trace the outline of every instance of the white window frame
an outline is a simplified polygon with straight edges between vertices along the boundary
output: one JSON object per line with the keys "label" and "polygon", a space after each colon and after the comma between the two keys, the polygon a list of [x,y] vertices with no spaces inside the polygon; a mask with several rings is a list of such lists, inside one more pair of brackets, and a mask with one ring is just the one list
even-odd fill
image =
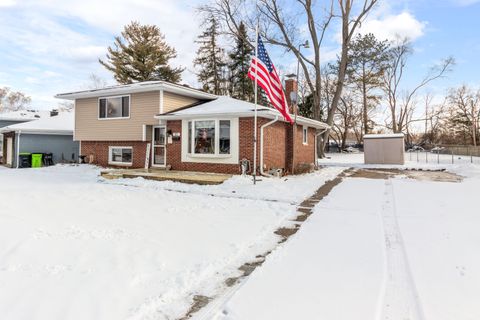
{"label": "white window frame", "polygon": [[[131,146],[109,146],[108,163],[109,164],[120,166],[129,166],[133,165],[133,158],[134,156],[133,151],[133,147]],[[131,162],[121,162],[113,161],[112,158],[112,153],[113,149],[130,149],[132,154],[132,157]]]}
{"label": "white window frame", "polygon": [[308,145],[308,126],[303,126],[302,132],[303,134],[302,139],[303,145]]}
{"label": "white window frame", "polygon": [[[130,119],[131,115],[131,95],[127,94],[129,95],[106,96],[104,97],[99,97],[97,101],[97,119],[102,121],[107,120],[115,120]],[[124,97],[129,97],[129,101],[128,105],[129,115],[128,117],[110,117],[100,118],[100,100],[103,99],[123,98]]]}
{"label": "white window frame", "polygon": [[[192,134],[190,143],[191,148],[189,151],[187,146],[187,153],[189,157],[196,158],[230,158],[232,155],[232,119],[224,118],[226,119],[220,118],[215,119],[189,119],[187,122],[187,143],[188,141],[188,125],[191,121],[192,125]],[[193,150],[195,146],[195,122],[200,122],[209,121],[214,121],[215,125],[215,153],[211,154],[204,154],[194,153]],[[224,154],[220,153],[220,121],[230,121],[230,151],[228,154]]]}

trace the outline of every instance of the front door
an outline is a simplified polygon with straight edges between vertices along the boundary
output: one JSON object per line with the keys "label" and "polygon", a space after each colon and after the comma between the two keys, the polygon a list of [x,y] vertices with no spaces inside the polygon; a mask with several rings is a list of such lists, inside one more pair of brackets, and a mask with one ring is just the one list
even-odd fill
{"label": "front door", "polygon": [[12,165],[13,161],[13,139],[9,137],[9,138],[6,139],[7,143],[6,144],[6,164],[10,166]]}
{"label": "front door", "polygon": [[152,155],[153,153],[152,162],[152,166],[163,167],[166,163],[166,147],[165,149],[166,141],[166,130],[165,126],[154,126],[153,129],[152,139],[153,137],[152,146]]}

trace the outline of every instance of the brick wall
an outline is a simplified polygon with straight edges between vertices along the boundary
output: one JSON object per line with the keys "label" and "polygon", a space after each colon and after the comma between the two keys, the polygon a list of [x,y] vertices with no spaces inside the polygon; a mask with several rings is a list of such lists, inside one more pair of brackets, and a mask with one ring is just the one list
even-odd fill
{"label": "brick wall", "polygon": [[[236,174],[241,173],[239,165],[235,164],[221,164],[203,163],[181,162],[181,139],[179,140],[173,140],[171,144],[167,144],[166,148],[167,158],[167,165],[170,165],[172,170],[189,171],[211,172],[232,174]],[[181,120],[176,120],[174,121],[167,121],[167,132],[182,132]],[[241,155],[239,159],[242,159]]]}
{"label": "brick wall", "polygon": [[[94,164],[105,167],[116,167],[113,165],[108,164],[109,150],[109,146],[117,146],[132,147],[132,166],[129,166],[129,168],[144,168],[145,164],[145,158],[146,154],[147,142],[139,141],[82,141],[80,154],[87,156],[87,162],[89,162],[92,158],[92,164]],[[124,166],[117,166],[120,167],[126,167]]]}
{"label": "brick wall", "polygon": [[[277,169],[284,169],[287,173],[292,172],[292,153],[293,129],[290,124],[279,121],[265,128],[264,133],[264,170]],[[108,164],[109,146],[128,146],[133,148],[133,164],[130,168],[144,168],[147,142],[139,141],[81,141],[81,155],[86,155],[88,160],[92,154],[93,163],[104,167],[113,166]],[[181,162],[181,139],[166,145],[167,165],[170,165],[172,170],[213,172],[235,174],[239,174],[241,170],[239,164],[222,164]],[[314,162],[314,149],[315,129],[309,128],[308,145],[303,145],[303,126],[297,126],[295,137],[295,168]],[[254,118],[239,118],[239,160],[248,158],[253,166],[253,140]],[[257,167],[260,162],[260,126],[270,121],[270,119],[258,118],[257,153]],[[167,132],[181,132],[181,120],[167,121]]]}
{"label": "brick wall", "polygon": [[296,133],[295,154],[295,163],[309,163],[314,162],[315,142],[315,128],[308,128],[308,137],[306,146],[303,143],[303,126],[298,124]]}
{"label": "brick wall", "polygon": [[[265,128],[264,133],[264,167],[265,171],[275,168],[283,169],[287,172],[291,172],[292,162],[292,135],[293,130],[290,124],[282,122],[277,122],[272,125]],[[177,140],[172,143],[167,145],[167,163],[174,170],[199,171],[226,173],[236,174],[241,172],[239,164],[219,164],[203,163],[181,162],[181,140]],[[239,160],[248,158],[253,166],[253,140],[254,118],[239,118]],[[314,163],[314,141],[315,129],[309,129],[309,142],[308,146],[302,145],[302,126],[298,126],[296,138],[297,142],[296,149],[296,160],[295,165],[302,163]],[[257,152],[257,166],[259,166],[260,160],[260,126],[272,120],[258,117]],[[167,121],[167,131],[176,132],[181,132],[181,120]]]}

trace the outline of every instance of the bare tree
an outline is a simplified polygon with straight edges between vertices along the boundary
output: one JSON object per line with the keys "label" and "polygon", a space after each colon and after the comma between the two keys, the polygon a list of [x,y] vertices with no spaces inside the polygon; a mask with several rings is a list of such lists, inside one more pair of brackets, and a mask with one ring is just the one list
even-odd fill
{"label": "bare tree", "polygon": [[358,98],[353,90],[345,90],[340,100],[340,103],[338,107],[337,112],[334,118],[334,124],[332,129],[333,133],[337,135],[338,138],[337,141],[341,141],[340,148],[341,150],[345,149],[347,140],[350,135],[354,133],[354,129],[357,124],[362,121],[362,114],[363,112],[361,103],[359,103]]}
{"label": "bare tree", "polygon": [[[310,90],[313,104],[313,119],[321,120],[321,89],[322,85],[321,66],[321,48],[326,32],[333,20],[338,18],[341,22],[341,31],[342,44],[336,89],[327,113],[326,121],[331,127],[340,100],[345,79],[348,56],[348,48],[351,40],[361,22],[379,0],[362,0],[354,7],[354,0],[331,0],[323,7],[324,15],[318,14],[314,0],[294,0],[295,7],[291,6],[292,1],[288,1],[292,11],[296,10],[300,13],[298,17],[291,13],[286,13],[283,9],[283,0],[258,0],[257,10],[248,10],[248,4],[243,0],[214,0],[210,5],[204,6],[199,9],[216,15],[219,21],[223,21],[226,32],[237,35],[240,23],[244,20],[249,22],[249,26],[253,29],[258,17],[263,31],[262,36],[270,43],[280,47],[294,54],[301,66],[307,84]],[[301,52],[299,45],[306,40],[298,38],[300,27],[298,21],[307,22],[308,37],[312,46],[313,55],[307,55]],[[329,135],[330,130],[326,130],[317,149],[322,157],[325,144]],[[309,68],[313,70],[309,74]]]}
{"label": "bare tree", "polygon": [[26,108],[30,105],[31,101],[31,97],[27,96],[25,93],[18,91],[12,91],[9,87],[0,88],[0,112],[15,111],[22,110]]}
{"label": "bare tree", "polygon": [[395,133],[400,133],[406,131],[409,123],[412,119],[413,111],[416,102],[415,98],[419,91],[433,81],[442,77],[451,70],[455,60],[451,57],[446,58],[438,65],[433,66],[422,80],[411,91],[405,90],[401,91],[401,86],[408,57],[412,52],[411,44],[408,39],[399,40],[390,50],[388,65],[383,74],[383,82],[382,87],[387,97],[387,101],[390,113],[390,122],[387,126]]}
{"label": "bare tree", "polygon": [[478,132],[480,113],[480,90],[475,91],[463,84],[461,87],[455,89],[451,89],[447,99],[453,110],[452,114],[453,116],[451,121],[459,126],[463,126],[471,137],[471,141],[474,146],[477,146],[478,138]]}
{"label": "bare tree", "polygon": [[107,81],[103,78],[97,75],[98,74],[91,73],[88,78],[88,82],[87,87],[89,89],[100,89],[105,87],[108,85]]}

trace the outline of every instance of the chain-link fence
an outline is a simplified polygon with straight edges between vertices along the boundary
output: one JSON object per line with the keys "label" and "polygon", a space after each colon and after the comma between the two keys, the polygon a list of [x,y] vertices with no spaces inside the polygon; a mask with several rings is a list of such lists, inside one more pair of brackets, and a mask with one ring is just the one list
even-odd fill
{"label": "chain-link fence", "polygon": [[431,150],[408,150],[405,155],[405,160],[409,162],[425,163],[440,164],[461,164],[467,163],[480,164],[480,157],[473,152],[469,152],[466,148],[461,152],[457,153],[454,148],[435,148]]}

